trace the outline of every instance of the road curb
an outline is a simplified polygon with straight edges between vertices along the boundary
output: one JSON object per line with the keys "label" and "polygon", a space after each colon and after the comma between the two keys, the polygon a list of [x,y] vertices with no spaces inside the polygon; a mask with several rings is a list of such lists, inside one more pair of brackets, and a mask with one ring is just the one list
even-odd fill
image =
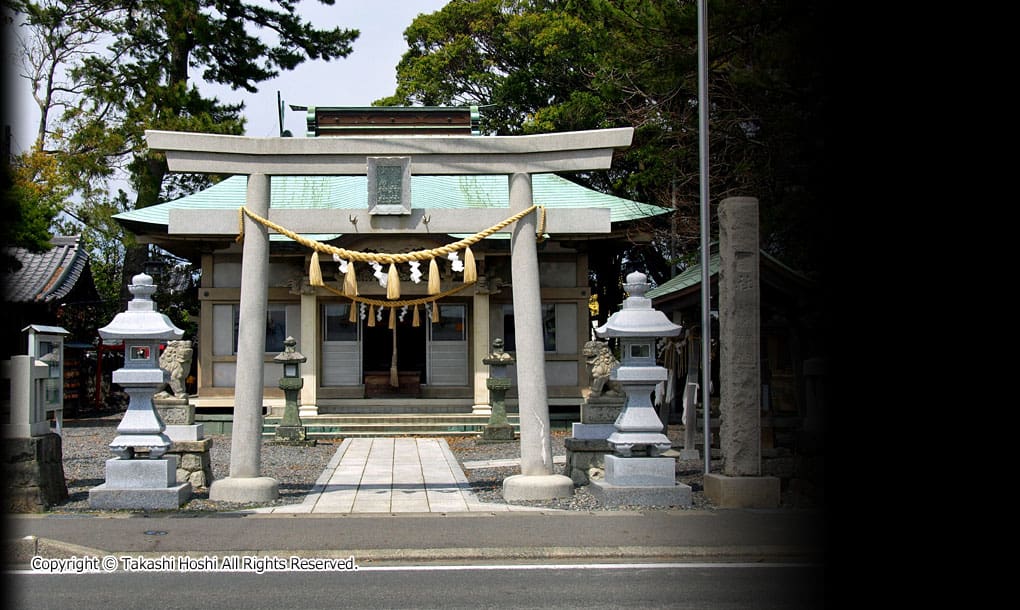
{"label": "road curb", "polygon": [[26,569],[32,558],[65,559],[86,557],[123,556],[147,558],[186,556],[193,558],[211,557],[222,558],[243,556],[258,557],[345,558],[354,557],[355,563],[362,565],[407,564],[444,564],[464,562],[495,561],[502,563],[532,563],[556,561],[579,561],[598,562],[643,560],[670,561],[759,562],[764,563],[780,561],[786,562],[813,563],[822,561],[817,549],[788,546],[707,546],[685,547],[654,546],[594,547],[540,547],[401,549],[351,549],[339,550],[183,551],[177,550],[129,552],[99,549],[31,536],[5,542],[7,569]]}

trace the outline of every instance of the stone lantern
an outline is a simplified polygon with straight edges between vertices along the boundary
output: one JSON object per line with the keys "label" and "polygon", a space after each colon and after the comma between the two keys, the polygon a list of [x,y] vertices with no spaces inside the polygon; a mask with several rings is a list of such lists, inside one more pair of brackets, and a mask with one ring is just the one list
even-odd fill
{"label": "stone lantern", "polygon": [[486,380],[486,385],[490,392],[490,401],[492,409],[489,420],[483,431],[482,441],[511,441],[515,439],[515,432],[513,426],[507,420],[505,405],[505,394],[512,387],[507,368],[515,363],[513,356],[503,351],[505,342],[500,338],[495,338],[492,343],[492,352],[481,361],[489,367],[490,375]]}
{"label": "stone lantern", "polygon": [[630,296],[624,301],[622,309],[611,316],[604,325],[595,331],[600,338],[617,337],[621,343],[621,365],[613,371],[613,378],[618,381],[627,396],[625,406],[615,423],[616,431],[607,438],[617,454],[627,457],[635,453],[656,456],[671,448],[671,441],[662,433],[663,425],[657,414],[651,401],[651,394],[657,384],[667,379],[667,371],[655,363],[655,348],[658,337],[677,336],[682,328],[669,321],[665,314],[652,308],[650,299],[644,296],[650,286],[644,274],[635,272],[628,275],[624,287]]}
{"label": "stone lantern", "polygon": [[284,351],[274,357],[274,361],[283,364],[283,375],[278,384],[285,394],[285,406],[282,418],[276,429],[276,444],[311,446],[316,444],[315,440],[308,440],[306,431],[299,416],[297,401],[297,394],[303,386],[304,381],[300,376],[300,365],[308,359],[295,349],[297,342],[293,337],[289,336],[284,341]]}
{"label": "stone lantern", "polygon": [[[124,367],[113,372],[112,380],[123,387],[130,399],[128,407],[117,429],[118,435],[109,446],[117,458],[107,461],[107,483],[90,490],[90,505],[95,508],[177,508],[191,495],[190,483],[176,484],[177,456],[163,457],[173,442],[164,434],[165,426],[153,404],[153,395],[168,382],[168,373],[159,366],[159,349],[162,342],[180,339],[183,334],[164,314],[158,313],[151,297],[156,289],[151,277],[143,273],[133,277],[129,290],[134,298],[129,302],[127,311],[117,314],[109,325],[98,330],[102,340],[121,340],[124,345]],[[138,452],[146,452],[148,459],[135,459]]]}
{"label": "stone lantern", "polygon": [[172,442],[163,432],[165,426],[154,407],[152,396],[168,382],[168,373],[159,366],[160,343],[180,339],[184,332],[175,326],[166,315],[157,312],[151,297],[156,288],[150,275],[140,274],[133,277],[129,290],[134,298],[129,302],[127,311],[117,314],[109,325],[98,330],[102,340],[122,340],[124,345],[124,367],[113,372],[112,381],[122,386],[130,399],[127,411],[117,429],[119,434],[109,446],[120,459],[132,459],[136,449],[147,449],[149,460],[162,457]]}
{"label": "stone lantern", "polygon": [[591,482],[594,495],[607,504],[676,505],[690,506],[691,502],[690,486],[675,484],[675,458],[659,456],[671,449],[671,442],[663,432],[664,427],[652,404],[651,395],[657,384],[667,379],[667,369],[656,365],[655,359],[657,338],[679,335],[681,327],[669,321],[665,314],[652,308],[650,300],[644,294],[651,288],[644,274],[635,271],[626,277],[624,288],[630,296],[624,302],[621,310],[613,314],[595,333],[601,338],[618,338],[620,342],[621,361],[610,377],[619,383],[626,396],[626,402],[614,425],[616,430],[607,439],[615,454],[605,456],[605,480]]}

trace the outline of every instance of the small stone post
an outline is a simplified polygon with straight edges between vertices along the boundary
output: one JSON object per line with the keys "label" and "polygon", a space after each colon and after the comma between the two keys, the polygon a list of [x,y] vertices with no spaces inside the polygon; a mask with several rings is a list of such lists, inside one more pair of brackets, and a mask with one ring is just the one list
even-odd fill
{"label": "small stone post", "polygon": [[[696,446],[696,440],[698,428],[697,421],[697,398],[699,386],[700,359],[701,355],[700,333],[698,328],[687,330],[687,342],[685,346],[685,356],[687,360],[687,372],[682,399],[683,403],[684,446],[680,453],[680,460],[697,460],[701,458]],[[710,441],[705,441],[705,451],[710,451]],[[705,417],[709,417],[709,412],[705,408]],[[708,392],[702,392],[703,401]]]}
{"label": "small stone post", "polygon": [[62,437],[51,432],[44,411],[44,384],[48,379],[50,367],[30,355],[18,355],[0,363],[0,378],[9,379],[9,421],[0,421],[0,434],[3,438],[0,454],[0,467],[5,475],[2,487],[3,509],[9,513],[40,512],[66,499],[68,495],[62,464]]}
{"label": "small stone post", "polygon": [[705,494],[720,507],[770,508],[779,506],[780,484],[778,477],[761,477],[760,291],[759,287],[758,202],[756,198],[738,197],[723,200],[719,206],[720,246],[719,288],[721,412],[720,445],[724,462],[722,475],[708,473],[705,477]]}
{"label": "small stone post", "polygon": [[505,395],[512,385],[505,368],[515,363],[512,355],[503,351],[504,343],[502,338],[495,338],[492,343],[492,352],[482,360],[483,364],[489,366],[491,374],[485,383],[490,392],[491,413],[488,423],[483,430],[482,441],[497,442],[511,441],[515,440],[515,432],[513,426],[508,422],[505,405]]}

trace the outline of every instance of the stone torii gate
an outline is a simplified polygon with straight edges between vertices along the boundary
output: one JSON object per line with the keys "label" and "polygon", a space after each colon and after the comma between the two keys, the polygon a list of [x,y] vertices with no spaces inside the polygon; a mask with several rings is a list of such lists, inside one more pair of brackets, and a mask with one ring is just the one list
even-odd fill
{"label": "stone torii gate", "polygon": [[[523,136],[347,136],[324,138],[258,138],[147,130],[146,137],[151,150],[164,152],[171,172],[247,175],[246,208],[297,233],[386,233],[429,234],[472,233],[501,221],[508,214],[500,209],[456,210],[409,210],[393,215],[370,214],[369,210],[346,210],[332,213],[309,209],[270,210],[271,176],[296,175],[365,175],[374,162],[393,163],[396,157],[415,175],[508,175],[510,215],[533,206],[532,174],[606,169],[611,166],[613,150],[630,146],[633,128],[612,129]],[[511,276],[515,316],[521,443],[521,473],[504,480],[505,500],[536,500],[571,496],[572,480],[553,471],[541,314],[535,214],[527,214],[513,226],[511,242]],[[248,503],[269,501],[278,498],[278,481],[260,475],[266,302],[268,287],[269,240],[267,228],[245,215],[234,413],[229,477],[215,481],[210,488],[211,500]],[[219,211],[178,209],[170,212],[168,234],[193,237],[237,235],[239,211],[230,208]],[[550,233],[609,233],[611,225],[608,208],[547,209],[546,224]]]}

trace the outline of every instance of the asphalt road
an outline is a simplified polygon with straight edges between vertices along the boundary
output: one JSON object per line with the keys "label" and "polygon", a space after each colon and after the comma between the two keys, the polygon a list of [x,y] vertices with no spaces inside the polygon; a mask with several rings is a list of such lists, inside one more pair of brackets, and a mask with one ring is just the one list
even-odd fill
{"label": "asphalt road", "polygon": [[681,563],[591,565],[385,566],[363,567],[356,571],[220,572],[165,573],[160,571],[77,574],[51,574],[16,572],[8,575],[7,589],[12,608],[148,608],[171,609],[218,608],[271,609],[294,608],[471,608],[574,608],[590,610],[605,608],[812,609],[823,608],[823,567],[815,565]]}

